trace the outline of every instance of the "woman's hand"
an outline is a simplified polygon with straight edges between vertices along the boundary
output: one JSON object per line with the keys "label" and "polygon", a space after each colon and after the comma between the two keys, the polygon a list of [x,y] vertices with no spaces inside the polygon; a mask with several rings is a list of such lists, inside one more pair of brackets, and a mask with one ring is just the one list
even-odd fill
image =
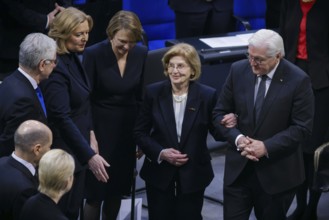
{"label": "woman's hand", "polygon": [[224,114],[223,120],[222,118],[221,124],[225,126],[227,128],[232,128],[236,126],[237,125],[237,121],[238,117],[236,114],[230,113],[225,115]]}

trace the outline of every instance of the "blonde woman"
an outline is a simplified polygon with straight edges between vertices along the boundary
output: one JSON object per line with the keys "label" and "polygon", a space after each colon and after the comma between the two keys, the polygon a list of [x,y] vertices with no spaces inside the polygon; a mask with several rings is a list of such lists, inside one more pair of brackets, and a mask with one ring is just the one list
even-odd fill
{"label": "blonde woman", "polygon": [[71,191],[62,198],[59,204],[62,209],[68,218],[76,220],[79,215],[79,211],[83,198],[85,182],[85,171],[88,166],[98,180],[106,182],[109,177],[105,168],[110,165],[98,154],[98,148],[96,139],[94,135],[89,101],[91,90],[90,83],[77,54],[83,52],[93,24],[92,18],[76,8],[71,7],[64,10],[57,15],[50,26],[48,35],[54,39],[57,43],[57,54],[58,64],[49,78],[41,85],[46,103],[48,116],[48,121],[54,135],[53,147],[65,150],[75,157],[76,167],[74,176],[75,180]]}
{"label": "blonde woman", "polygon": [[75,166],[73,157],[71,155],[60,149],[54,149],[47,152],[41,159],[39,163],[38,175],[39,179],[39,193],[29,198],[26,202],[22,210],[21,215],[21,220],[28,220],[32,219],[45,220],[66,220],[68,219],[61,211],[57,205],[62,196],[70,190],[72,186],[74,169]]}

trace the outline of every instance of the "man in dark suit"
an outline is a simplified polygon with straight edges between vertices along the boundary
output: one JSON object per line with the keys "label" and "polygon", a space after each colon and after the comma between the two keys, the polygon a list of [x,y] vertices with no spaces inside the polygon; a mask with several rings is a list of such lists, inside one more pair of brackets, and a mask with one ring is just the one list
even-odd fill
{"label": "man in dark suit", "polygon": [[20,211],[25,200],[30,196],[37,193],[38,182],[35,176],[36,172],[35,166],[36,167],[43,154],[49,150],[52,143],[52,134],[49,128],[42,123],[34,120],[29,120],[24,122],[20,125],[15,133],[15,151],[9,156],[0,158],[0,215],[0,219],[3,220],[18,219]]}
{"label": "man in dark suit", "polygon": [[[231,70],[214,111],[214,124],[232,146],[227,149],[224,179],[224,220],[248,219],[253,207],[257,219],[275,220],[284,219],[287,211],[293,199],[296,189],[305,179],[300,143],[311,134],[313,120],[313,94],[310,79],[303,71],[283,58],[284,54],[283,40],[276,32],[263,29],[258,31],[249,39],[248,54],[248,60],[242,60],[232,64]],[[238,122],[236,128],[225,128],[219,124],[226,112],[233,112],[238,115]]]}
{"label": "man in dark suit", "polygon": [[18,67],[18,58],[19,44],[23,41],[24,37],[30,33],[37,32],[45,33],[47,29],[57,13],[63,9],[60,5],[64,7],[69,6],[71,1],[67,0],[45,0],[41,1],[27,0],[0,0],[0,34],[1,32],[0,41],[0,81],[1,81]]}
{"label": "man in dark suit", "polygon": [[233,1],[231,0],[168,0],[170,7],[174,10],[175,14],[176,38],[180,38],[197,36],[210,35],[229,32],[234,30],[233,7]]}
{"label": "man in dark suit", "polygon": [[20,124],[26,120],[32,119],[47,123],[46,113],[42,105],[43,103],[39,99],[35,90],[40,82],[48,77],[55,66],[56,60],[56,44],[54,40],[43,34],[39,33],[35,33],[27,36],[21,44],[20,46],[19,59],[19,68],[15,71],[0,84],[0,157],[10,155],[14,149],[14,141],[13,137],[15,131]]}

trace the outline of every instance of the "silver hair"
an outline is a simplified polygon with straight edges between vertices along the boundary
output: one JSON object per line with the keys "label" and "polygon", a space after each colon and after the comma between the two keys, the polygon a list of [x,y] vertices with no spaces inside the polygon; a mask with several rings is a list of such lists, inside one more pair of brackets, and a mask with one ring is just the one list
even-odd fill
{"label": "silver hair", "polygon": [[260,48],[261,47],[266,47],[267,49],[267,56],[272,57],[278,55],[276,54],[280,54],[280,57],[284,57],[285,55],[284,45],[282,37],[276,32],[268,29],[263,29],[259,30],[255,33],[252,36],[249,40],[249,46]]}
{"label": "silver hair", "polygon": [[19,64],[26,68],[31,69],[36,69],[41,60],[46,59],[54,59],[54,55],[56,54],[56,50],[57,46],[55,41],[51,38],[44,34],[40,33],[34,33],[27,35],[23,41],[20,45],[19,56]]}

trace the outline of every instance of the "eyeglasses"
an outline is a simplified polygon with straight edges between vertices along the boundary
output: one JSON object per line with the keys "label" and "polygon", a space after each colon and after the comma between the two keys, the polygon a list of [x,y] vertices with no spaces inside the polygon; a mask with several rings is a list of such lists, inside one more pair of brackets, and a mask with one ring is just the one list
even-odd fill
{"label": "eyeglasses", "polygon": [[185,68],[189,67],[188,65],[181,63],[177,64],[171,63],[169,63],[167,67],[168,69],[168,71],[172,71],[176,68],[179,72],[184,70]]}
{"label": "eyeglasses", "polygon": [[247,53],[245,54],[247,58],[249,61],[249,62],[253,62],[252,61],[258,65],[260,65],[265,62],[269,59],[273,57],[264,58],[256,57],[251,56],[249,53]]}
{"label": "eyeglasses", "polygon": [[48,65],[52,63],[55,65],[57,65],[58,62],[57,59],[44,59],[45,64]]}

